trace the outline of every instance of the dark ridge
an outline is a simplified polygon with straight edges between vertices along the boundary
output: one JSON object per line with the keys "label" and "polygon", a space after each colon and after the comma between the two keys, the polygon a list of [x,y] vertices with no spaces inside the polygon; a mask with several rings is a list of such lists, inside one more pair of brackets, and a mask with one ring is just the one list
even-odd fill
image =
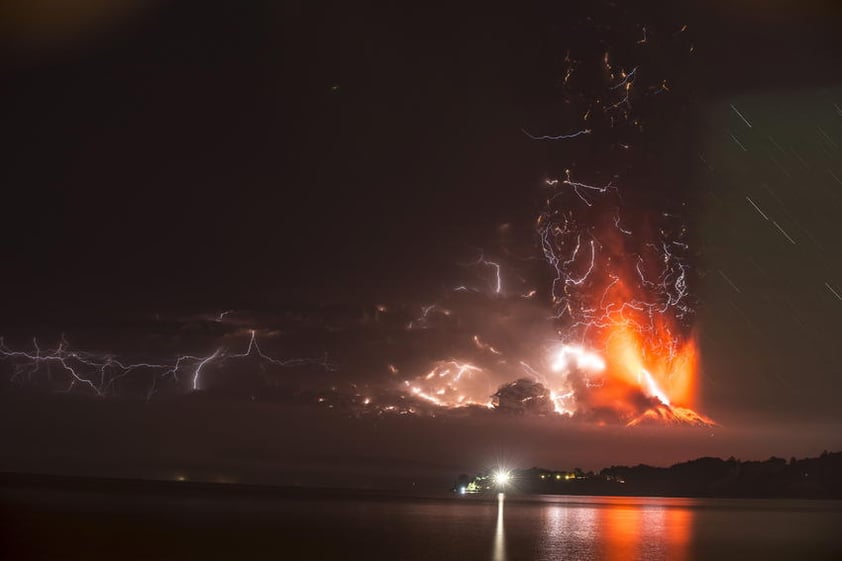
{"label": "dark ridge", "polygon": [[474,493],[495,492],[504,489],[511,494],[539,494],[734,498],[842,499],[842,452],[825,452],[818,457],[801,459],[772,457],[764,461],[741,461],[732,457],[726,460],[712,457],[704,457],[673,465],[667,468],[644,465],[630,466],[612,466],[597,472],[584,472],[578,468],[571,470],[553,470],[536,467],[511,471],[505,484],[500,486],[493,471],[479,473],[473,477],[463,474],[456,479],[452,491],[459,493]]}

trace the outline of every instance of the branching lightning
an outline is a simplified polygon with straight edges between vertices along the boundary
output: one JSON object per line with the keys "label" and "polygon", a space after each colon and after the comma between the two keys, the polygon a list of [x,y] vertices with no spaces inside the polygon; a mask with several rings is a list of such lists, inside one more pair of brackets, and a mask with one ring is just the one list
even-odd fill
{"label": "branching lightning", "polygon": [[[563,60],[560,79],[566,106],[573,109],[567,122],[555,126],[562,134],[533,134],[525,128],[520,131],[531,140],[553,142],[552,149],[588,144],[596,162],[589,167],[571,155],[544,180],[545,201],[535,221],[536,261],[546,261],[552,278],[548,295],[545,288],[515,287],[517,276],[505,251],[495,252],[493,261],[483,252],[468,265],[484,279],[475,285],[461,284],[447,291],[450,301],[425,300],[426,305],[405,305],[395,324],[401,336],[433,340],[442,326],[454,326],[455,335],[441,355],[402,362],[391,356],[375,361],[375,370],[388,380],[375,387],[353,384],[350,391],[320,388],[316,402],[331,407],[347,405],[378,414],[416,414],[421,411],[475,408],[563,415],[601,421],[609,419],[635,425],[648,420],[709,424],[713,422],[692,411],[697,351],[689,324],[694,312],[689,287],[688,229],[678,216],[667,212],[643,211],[628,202],[636,183],[624,174],[628,166],[614,166],[613,158],[634,155],[645,122],[638,114],[644,98],[660,101],[679,89],[642,61],[615,60],[602,42],[597,51],[578,60],[569,50]],[[310,365],[333,370],[326,357],[277,359],[263,352],[252,329],[246,349],[238,354],[218,345],[206,353],[178,355],[168,360],[132,362],[108,354],[77,351],[62,339],[54,349],[43,350],[35,340],[31,351],[13,350],[0,339],[0,359],[12,366],[12,382],[39,379],[62,391],[83,391],[101,397],[119,394],[126,381],[141,380],[150,399],[164,382],[187,392],[212,389],[214,371],[235,360],[252,359],[263,365],[281,368]],[[502,338],[482,331],[483,325],[464,327],[455,301],[468,301],[508,312],[518,307],[538,308],[536,295],[547,295],[553,312],[542,309],[540,319],[548,318],[546,338],[533,341],[521,333]],[[636,25],[624,54],[645,52],[661,41],[657,28]],[[746,201],[795,245],[795,241],[747,195]],[[399,312],[379,304],[372,315],[380,328],[386,316]],[[214,324],[230,321],[231,309],[204,318]],[[732,105],[732,109],[749,129],[753,125]],[[842,300],[836,288],[826,283],[827,289]],[[745,151],[746,147],[731,133],[732,139]],[[683,36],[686,25],[672,36]],[[506,326],[508,316],[497,322]]]}
{"label": "branching lightning", "polygon": [[546,140],[551,141],[572,139],[584,135],[589,135],[592,131],[589,129],[583,129],[571,133],[556,135],[534,135],[522,128],[522,132],[531,139],[536,140]]}
{"label": "branching lightning", "polygon": [[[59,384],[66,393],[79,387],[101,398],[118,394],[121,382],[130,377],[144,376],[149,379],[146,397],[150,398],[156,393],[159,383],[168,380],[176,384],[182,384],[182,380],[189,381],[189,391],[203,390],[203,372],[212,365],[219,368],[229,361],[251,357],[280,368],[313,365],[329,370],[335,368],[326,357],[310,358],[276,359],[264,353],[259,346],[255,331],[251,330],[247,349],[241,353],[231,353],[221,346],[206,356],[185,354],[168,361],[125,362],[108,353],[97,353],[73,349],[63,338],[54,349],[42,350],[37,340],[33,339],[33,351],[21,351],[10,349],[0,337],[0,359],[12,365],[11,381],[16,382],[25,379],[30,382],[41,375],[51,384]],[[64,381],[55,378],[64,373]]]}

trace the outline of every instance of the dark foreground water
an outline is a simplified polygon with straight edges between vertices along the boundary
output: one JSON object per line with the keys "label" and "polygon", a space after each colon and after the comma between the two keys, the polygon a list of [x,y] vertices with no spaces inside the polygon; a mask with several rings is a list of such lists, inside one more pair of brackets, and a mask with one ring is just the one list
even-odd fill
{"label": "dark foreground water", "polygon": [[201,559],[307,559],[460,560],[643,560],[647,561],[732,560],[842,560],[842,503],[819,501],[719,500],[661,498],[573,497],[552,496],[496,497],[391,498],[386,496],[310,494],[258,496],[232,493],[201,495],[125,492],[121,493],[15,488],[0,488],[0,559]]}

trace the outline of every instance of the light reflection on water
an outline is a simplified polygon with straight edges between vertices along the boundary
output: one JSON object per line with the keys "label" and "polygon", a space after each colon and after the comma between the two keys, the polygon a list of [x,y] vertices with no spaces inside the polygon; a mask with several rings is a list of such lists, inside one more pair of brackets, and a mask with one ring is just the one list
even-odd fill
{"label": "light reflection on water", "polygon": [[638,499],[634,502],[621,498],[601,498],[596,502],[584,500],[546,505],[543,510],[542,530],[536,560],[555,560],[561,558],[588,559],[599,559],[607,561],[625,561],[631,559],[687,561],[692,531],[693,511],[679,504],[666,504],[661,500]]}
{"label": "light reflection on water", "polygon": [[[161,552],[168,552],[168,559],[214,558],[221,559],[259,558],[264,559],[402,561],[530,560],[623,561],[786,561],[798,559],[837,561],[842,559],[842,501],[802,501],[539,496],[495,496],[410,498],[360,494],[302,493],[296,497],[237,494],[212,496],[98,493],[0,489],[0,557],[20,560],[53,558],[95,560],[161,558]],[[77,540],[43,539],[53,535],[80,536]],[[122,544],[135,544],[135,549],[127,556]]]}
{"label": "light reflection on water", "polygon": [[[643,504],[619,498],[604,498],[596,502],[548,504],[542,507],[542,521],[536,559],[549,561],[562,558],[585,559],[598,559],[606,561],[625,561],[631,559],[687,561],[692,533],[693,511],[679,504],[671,505],[655,500],[643,499]],[[497,516],[493,544],[492,561],[507,561],[504,507],[505,497],[501,492],[498,496]]]}
{"label": "light reflection on water", "polygon": [[498,493],[498,502],[497,521],[494,542],[492,561],[506,561],[505,537],[504,524],[504,505],[505,495],[502,493]]}

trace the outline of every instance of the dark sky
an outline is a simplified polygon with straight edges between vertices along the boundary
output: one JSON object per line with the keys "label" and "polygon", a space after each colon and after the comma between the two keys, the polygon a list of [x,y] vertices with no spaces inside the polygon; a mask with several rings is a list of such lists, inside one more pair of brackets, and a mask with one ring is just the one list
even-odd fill
{"label": "dark sky", "polygon": [[[703,453],[726,455],[810,454],[842,445],[836,396],[842,388],[839,345],[842,277],[838,216],[842,208],[842,40],[842,11],[832,2],[550,2],[506,7],[378,3],[254,2],[224,5],[185,1],[78,3],[74,10],[46,0],[37,3],[10,2],[3,15],[3,133],[7,138],[4,162],[3,274],[0,278],[0,334],[19,349],[34,337],[53,345],[61,333],[80,347],[133,354],[195,352],[222,340],[245,348],[249,327],[279,337],[264,344],[276,354],[311,356],[326,352],[339,368],[326,376],[336,384],[373,383],[391,358],[380,357],[388,345],[404,345],[392,355],[419,369],[453,347],[446,333],[407,342],[387,328],[369,326],[378,304],[410,317],[463,282],[488,283],[487,275],[468,265],[483,251],[506,261],[506,284],[538,289],[534,303],[501,310],[466,304],[465,324],[511,318],[507,333],[552,337],[548,282],[533,231],[545,177],[561,174],[573,150],[580,170],[599,167],[603,151],[597,140],[585,145],[535,142],[521,130],[557,134],[565,112],[557,91],[565,49],[593,55],[617,41],[647,25],[654,42],[687,24],[694,55],[679,56],[665,39],[649,63],[668,75],[677,92],[660,105],[637,154],[626,157],[640,187],[630,200],[645,207],[682,208],[694,241],[692,289],[699,303],[696,323],[703,344],[703,410],[724,424],[718,434],[659,431],[661,445],[634,449],[651,433],[594,432],[546,419],[501,420],[497,418],[348,420],[270,400],[254,405],[238,391],[150,404],[82,400],[4,387],[4,427],[15,426],[14,445],[2,450],[5,468],[140,474],[182,469],[242,476],[308,482],[301,472],[340,465],[369,474],[401,469],[426,474],[472,469],[500,454],[524,463],[670,462]],[[236,322],[222,327],[206,319],[236,309]],[[313,434],[304,440],[289,426],[307,423]],[[467,452],[459,443],[478,433],[485,435]],[[429,454],[454,458],[424,465]],[[750,127],[731,110],[740,107]],[[61,431],[47,419],[63,419]]]}

